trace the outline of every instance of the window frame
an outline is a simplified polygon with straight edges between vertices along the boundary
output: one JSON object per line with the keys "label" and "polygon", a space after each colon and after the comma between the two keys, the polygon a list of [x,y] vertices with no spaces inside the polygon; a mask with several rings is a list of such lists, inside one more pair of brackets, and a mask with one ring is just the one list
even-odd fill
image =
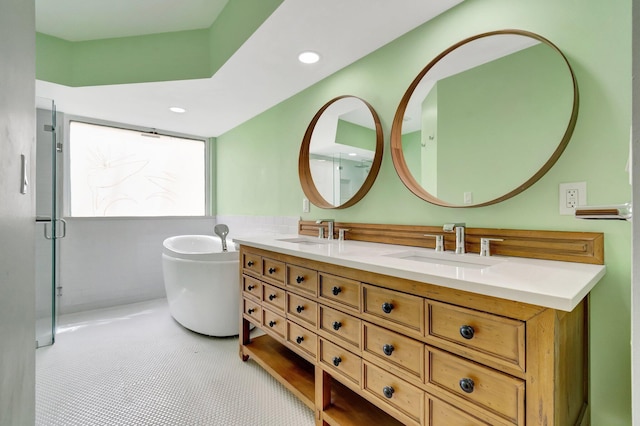
{"label": "window frame", "polygon": [[[58,141],[62,140],[62,155],[59,159],[63,163],[58,167],[62,172],[62,211],[64,217],[78,219],[105,219],[109,220],[128,219],[173,218],[211,218],[215,210],[215,201],[213,176],[215,176],[215,149],[214,142],[210,138],[140,126],[58,112],[63,116],[63,129],[62,136],[58,131]],[[204,142],[204,192],[205,211],[203,215],[183,216],[164,215],[152,216],[75,216],[71,214],[70,151],[70,127],[72,122],[76,122],[109,127],[136,132],[155,132],[159,135],[197,140]]]}

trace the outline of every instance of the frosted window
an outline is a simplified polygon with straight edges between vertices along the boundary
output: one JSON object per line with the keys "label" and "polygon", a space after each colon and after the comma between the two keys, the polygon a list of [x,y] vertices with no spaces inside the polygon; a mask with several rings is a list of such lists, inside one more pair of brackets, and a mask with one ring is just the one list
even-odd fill
{"label": "frosted window", "polygon": [[126,216],[205,216],[205,141],[156,135],[141,132],[79,122],[70,122],[70,215],[81,217]]}

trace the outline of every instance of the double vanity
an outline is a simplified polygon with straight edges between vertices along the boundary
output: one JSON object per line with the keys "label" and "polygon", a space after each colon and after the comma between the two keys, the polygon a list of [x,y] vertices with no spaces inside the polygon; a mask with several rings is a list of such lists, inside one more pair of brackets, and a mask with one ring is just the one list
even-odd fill
{"label": "double vanity", "polygon": [[[350,240],[328,240],[306,235],[235,238],[240,245],[241,302],[240,355],[244,360],[252,358],[315,411],[316,424],[338,425],[562,425],[589,424],[588,391],[588,293],[605,273],[604,265],[506,256],[479,256],[471,230],[465,254],[454,254],[447,239],[443,253],[424,247]],[[559,245],[586,247],[584,241],[563,232]],[[250,337],[251,323],[265,333],[257,337]],[[397,231],[424,236],[424,228]],[[594,251],[602,250],[601,234],[596,234]],[[534,239],[549,237],[532,232],[529,245],[535,246]],[[299,233],[306,233],[302,221]]]}
{"label": "double vanity", "polygon": [[[482,425],[590,425],[588,397],[588,293],[604,274],[603,234],[589,233],[468,228],[458,222],[440,227],[342,223],[320,220],[299,222],[298,235],[234,238],[240,244],[241,306],[240,356],[245,360],[252,358],[314,410],[316,425],[390,425],[435,426]],[[576,78],[565,55],[546,38],[523,30],[503,30],[479,34],[458,42],[438,55],[415,77],[402,98],[393,120],[389,144],[394,167],[405,188],[426,202],[446,208],[484,207],[505,201],[532,186],[554,165],[568,144],[576,123],[579,99]],[[359,202],[371,188],[381,167],[384,140],[381,122],[373,107],[361,98],[344,95],[328,101],[313,117],[302,140],[298,165],[301,188],[310,203],[322,209],[345,209]],[[251,324],[264,334],[250,336]]]}

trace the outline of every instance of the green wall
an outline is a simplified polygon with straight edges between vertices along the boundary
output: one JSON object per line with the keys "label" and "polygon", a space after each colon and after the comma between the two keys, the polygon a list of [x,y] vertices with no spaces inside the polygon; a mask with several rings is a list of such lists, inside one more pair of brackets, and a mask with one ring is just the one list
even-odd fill
{"label": "green wall", "polygon": [[422,173],[421,158],[422,160],[421,147],[421,131],[414,131],[414,132],[403,134],[402,138],[403,140],[402,146],[404,158],[408,168],[411,172],[413,176],[419,177]]}
{"label": "green wall", "polygon": [[[338,221],[435,225],[454,221],[477,227],[604,232],[606,275],[591,293],[590,305],[591,331],[591,396],[592,424],[612,426],[631,424],[630,381],[630,302],[631,224],[620,221],[580,221],[558,213],[558,183],[587,181],[589,204],[621,203],[630,200],[631,192],[625,167],[628,151],[631,110],[631,0],[604,2],[598,0],[560,1],[468,0],[455,8],[218,138],[217,209],[220,215],[300,215],[304,220],[329,216]],[[417,73],[442,50],[471,35],[505,28],[517,28],[535,32],[551,40],[566,54],[576,74],[580,90],[580,112],[572,140],[555,166],[533,186],[520,195],[494,206],[469,209],[453,209],[434,206],[419,199],[406,190],[394,171],[389,151],[389,136],[394,113],[403,94]],[[379,113],[385,136],[385,152],[381,170],[369,194],[354,207],[329,212],[312,206],[311,213],[301,214],[303,193],[298,180],[297,163],[300,144],[308,123],[319,108],[334,97],[348,94],[366,99]]]}
{"label": "green wall", "polygon": [[210,78],[255,31],[284,0],[230,0],[209,29],[193,30],[128,37],[72,42],[41,33],[36,34],[36,78],[74,87],[82,86]]}
{"label": "green wall", "polygon": [[371,151],[375,151],[376,141],[376,134],[375,130],[340,119],[338,119],[335,142],[341,144],[355,147]]}
{"label": "green wall", "polygon": [[[438,143],[438,198],[462,205],[464,192],[473,192],[473,197],[476,202],[491,200],[511,191],[531,177],[543,166],[559,144],[567,128],[571,115],[573,99],[573,83],[569,70],[561,56],[552,48],[544,44],[539,44],[463,72],[438,81],[437,120]],[[464,179],[460,175],[461,170],[465,170]]]}
{"label": "green wall", "polygon": [[209,29],[210,57],[210,76],[214,74],[236,51],[272,13],[284,0],[229,0],[227,4],[219,16]]}
{"label": "green wall", "polygon": [[[421,117],[422,129],[428,129],[421,133],[421,148],[420,152],[421,174],[414,176],[427,192],[436,197],[440,197],[439,184],[441,182],[439,170],[442,166],[437,162],[441,155],[438,145],[440,140],[439,129],[440,114],[439,107],[439,83],[436,83],[426,96],[422,104],[422,115]],[[454,166],[457,171],[458,169]]]}

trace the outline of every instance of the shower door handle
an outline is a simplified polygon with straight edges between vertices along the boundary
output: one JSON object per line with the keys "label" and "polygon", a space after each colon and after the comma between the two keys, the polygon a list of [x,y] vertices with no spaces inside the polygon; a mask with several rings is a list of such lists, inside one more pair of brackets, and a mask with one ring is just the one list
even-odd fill
{"label": "shower door handle", "polygon": [[51,240],[52,239],[60,239],[65,237],[66,235],[66,221],[63,219],[56,219],[55,221],[60,223],[62,226],[59,228],[62,230],[62,234],[58,235],[56,226],[56,235],[52,235],[50,234],[52,233],[48,232],[48,226],[46,226],[52,222],[51,220],[50,220],[44,223],[44,235],[45,239]]}
{"label": "shower door handle", "polygon": [[53,239],[53,236],[49,233],[48,232],[48,226],[51,222],[51,218],[46,219],[48,220],[39,220],[44,222],[44,235],[45,239],[49,240]]}
{"label": "shower door handle", "polygon": [[58,239],[65,238],[66,236],[66,228],[67,222],[63,219],[56,219],[57,223],[58,222],[62,225],[60,228],[62,233],[59,236],[57,233],[58,227],[56,227],[56,233],[55,238]]}

